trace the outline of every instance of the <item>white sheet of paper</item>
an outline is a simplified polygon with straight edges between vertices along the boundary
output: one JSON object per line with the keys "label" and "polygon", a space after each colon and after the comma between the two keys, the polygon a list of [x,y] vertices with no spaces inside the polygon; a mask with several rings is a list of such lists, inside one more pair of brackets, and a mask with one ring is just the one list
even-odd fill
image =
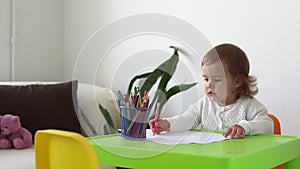
{"label": "white sheet of paper", "polygon": [[213,133],[209,132],[186,131],[182,132],[163,132],[158,135],[153,135],[152,131],[149,129],[147,129],[147,134],[146,136],[148,140],[163,144],[171,145],[180,144],[186,144],[193,143],[202,144],[206,144],[214,142],[222,141],[227,139],[231,139],[229,137],[225,138],[222,134]]}

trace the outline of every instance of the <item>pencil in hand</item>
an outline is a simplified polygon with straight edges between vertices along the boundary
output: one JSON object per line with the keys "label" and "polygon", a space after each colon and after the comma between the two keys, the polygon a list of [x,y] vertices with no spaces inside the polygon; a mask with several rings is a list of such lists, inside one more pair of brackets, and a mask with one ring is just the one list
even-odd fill
{"label": "pencil in hand", "polygon": [[157,103],[156,111],[155,118],[153,125],[153,137],[155,134],[157,129],[156,124],[158,121],[159,111],[160,107],[160,103]]}

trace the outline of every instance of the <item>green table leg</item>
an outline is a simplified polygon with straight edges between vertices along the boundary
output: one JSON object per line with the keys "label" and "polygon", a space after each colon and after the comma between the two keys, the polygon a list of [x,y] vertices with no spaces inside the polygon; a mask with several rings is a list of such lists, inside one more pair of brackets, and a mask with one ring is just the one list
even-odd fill
{"label": "green table leg", "polygon": [[284,164],[284,168],[287,169],[300,169],[300,157],[298,157]]}

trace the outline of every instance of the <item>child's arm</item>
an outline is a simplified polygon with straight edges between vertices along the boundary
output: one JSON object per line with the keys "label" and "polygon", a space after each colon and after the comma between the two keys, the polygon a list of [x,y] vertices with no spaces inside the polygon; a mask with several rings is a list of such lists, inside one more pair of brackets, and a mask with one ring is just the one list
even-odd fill
{"label": "child's arm", "polygon": [[252,99],[252,100],[248,107],[246,111],[247,112],[246,116],[246,120],[243,120],[238,123],[238,125],[242,126],[245,130],[245,135],[253,135],[263,133],[269,133],[269,134],[273,133],[273,121],[268,116],[268,112],[264,105],[255,99]]}
{"label": "child's arm", "polygon": [[170,132],[186,131],[196,127],[200,124],[201,120],[202,109],[203,99],[200,99],[200,100],[189,106],[187,110],[182,114],[173,117],[167,118],[163,118],[168,121],[170,125]]}
{"label": "child's arm", "polygon": [[[205,98],[202,98],[193,104],[189,106],[189,107],[184,113],[173,117],[161,119],[159,119],[157,123],[156,122],[158,128],[156,133],[153,134],[158,134],[163,131],[169,131],[173,132],[190,130],[191,129],[198,126],[200,122],[201,110],[202,105]],[[149,124],[152,130],[155,120],[154,119],[149,121]]]}

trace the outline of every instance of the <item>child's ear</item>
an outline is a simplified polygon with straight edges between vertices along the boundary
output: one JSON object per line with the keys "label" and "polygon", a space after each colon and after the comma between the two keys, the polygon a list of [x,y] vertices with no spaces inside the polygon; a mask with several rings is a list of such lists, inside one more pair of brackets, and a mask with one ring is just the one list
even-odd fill
{"label": "child's ear", "polygon": [[234,80],[234,86],[237,88],[241,86],[242,84],[242,78],[240,77],[236,77]]}

